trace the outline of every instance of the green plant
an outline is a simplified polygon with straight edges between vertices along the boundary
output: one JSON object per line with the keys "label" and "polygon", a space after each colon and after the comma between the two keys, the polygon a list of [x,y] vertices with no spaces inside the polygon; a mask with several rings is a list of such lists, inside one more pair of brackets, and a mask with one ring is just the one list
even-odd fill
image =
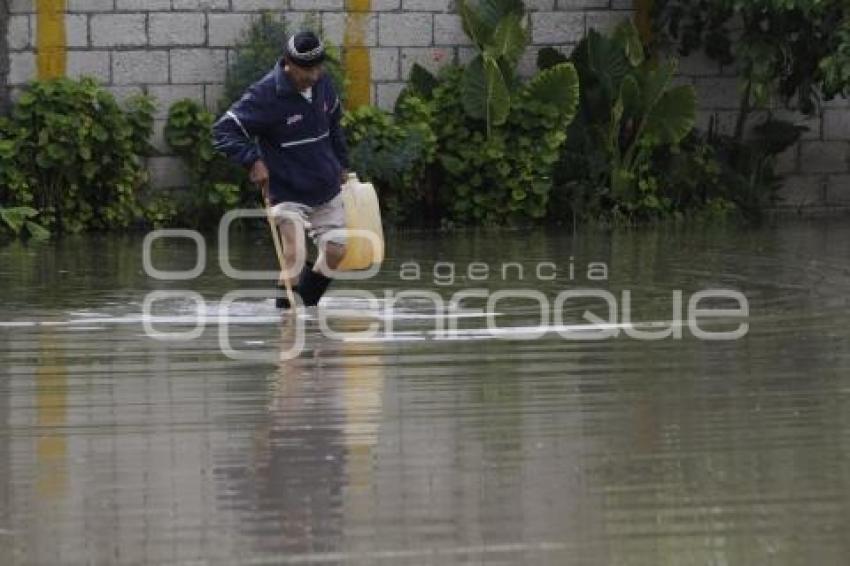
{"label": "green plant", "polygon": [[38,240],[43,240],[50,237],[50,232],[34,220],[38,215],[38,211],[29,207],[21,207],[5,208],[0,205],[0,228],[4,227],[15,236],[18,236],[25,232],[32,238]]}
{"label": "green plant", "polygon": [[478,55],[465,67],[461,85],[464,107],[469,117],[486,121],[488,137],[491,133],[493,126],[501,126],[507,121],[511,106],[511,91],[516,82],[515,71],[518,62],[527,45],[528,35],[524,24],[525,6],[521,0],[461,0],[459,6],[464,31],[478,50]]}
{"label": "green plant", "polygon": [[723,183],[727,188],[727,198],[738,206],[750,221],[760,221],[765,208],[776,203],[778,192],[782,185],[783,178],[776,173],[776,157],[781,153],[798,142],[802,134],[807,128],[794,125],[785,121],[769,119],[755,127],[749,139],[743,143],[734,137],[713,133],[713,126],[709,131],[709,142],[715,146],[721,166]]}
{"label": "green plant", "polygon": [[404,223],[417,216],[421,217],[425,196],[425,169],[433,161],[436,151],[436,138],[431,128],[432,115],[431,106],[418,97],[408,96],[400,100],[395,116],[374,107],[363,107],[345,114],[343,122],[347,137],[352,168],[365,180],[374,182],[382,203],[385,219],[393,223]]}
{"label": "green plant", "polygon": [[715,218],[724,214],[740,216],[751,222],[759,221],[765,208],[775,204],[782,179],[775,171],[776,156],[796,143],[804,129],[781,121],[769,120],[755,128],[751,139],[742,145],[732,136],[717,133],[713,118],[706,134],[693,132],[678,145],[665,148],[654,155],[652,167],[662,172],[660,192],[670,199],[673,210],[683,213],[704,212]]}
{"label": "green plant", "polygon": [[18,161],[21,154],[22,136],[18,128],[14,127],[11,121],[0,116],[0,204],[11,206],[27,206],[32,204],[33,198],[32,188],[28,178]]}
{"label": "green plant", "polygon": [[[651,167],[653,153],[663,147],[676,145],[692,130],[695,120],[696,94],[692,86],[672,86],[676,65],[664,59],[647,59],[637,31],[630,21],[622,23],[608,38],[592,29],[569,57],[577,69],[582,87],[578,115],[570,126],[568,138],[558,170],[561,195],[554,203],[573,213],[594,216],[610,212],[627,217],[662,215],[671,211],[671,203],[659,190],[658,172]],[[554,50],[543,50],[537,62],[544,69],[566,59]]]}
{"label": "green plant", "polygon": [[711,2],[688,0],[654,0],[653,20],[659,45],[675,44],[684,56],[701,49],[711,58],[725,65],[735,65],[742,81],[741,100],[735,137],[742,142],[747,132],[747,123],[754,109],[768,106],[772,98],[777,97],[787,105],[808,114],[816,112],[822,97],[829,99],[850,94],[850,5],[844,0],[715,0]]}
{"label": "green plant", "polygon": [[528,36],[524,26],[525,5],[519,0],[466,0],[460,5],[464,29],[478,49],[478,54],[466,67],[447,67],[437,78],[418,66],[413,67],[410,80],[402,97],[418,96],[432,105],[432,129],[437,137],[437,154],[432,181],[439,190],[437,201],[447,215],[443,220],[450,223],[490,224],[519,223],[545,216],[553,180],[552,171],[566,136],[566,128],[574,117],[578,101],[579,81],[572,63],[561,62],[524,83],[516,74],[516,64],[527,46]]}
{"label": "green plant", "polygon": [[147,181],[140,153],[143,149],[141,141],[151,135],[153,106],[149,99],[141,98],[131,101],[129,113],[122,110],[111,93],[102,88],[92,79],[75,80],[61,78],[30,83],[13,108],[11,118],[3,128],[1,153],[9,160],[11,155],[13,171],[4,171],[1,175],[3,202],[7,204],[30,205],[39,212],[39,221],[60,230],[107,229],[128,226],[138,215],[136,193]]}
{"label": "green plant", "polygon": [[847,97],[850,83],[850,16],[845,16],[845,20],[834,36],[835,48],[820,61],[818,68],[822,78],[821,87],[825,96],[828,100],[840,96]]}
{"label": "green plant", "polygon": [[489,136],[483,123],[468,116],[463,105],[463,69],[449,70],[433,95],[435,121],[433,126],[438,138],[438,181],[443,189],[442,200],[451,220],[457,222],[495,225],[507,223],[519,223],[545,216],[552,180],[552,167],[557,162],[566,134],[566,128],[574,115],[578,97],[578,83],[573,66],[563,64],[540,74],[512,95],[512,107],[504,126],[491,129]]}
{"label": "green plant", "polygon": [[[189,193],[184,193],[179,208],[183,213],[182,221],[197,227],[205,227],[217,224],[224,210],[235,207],[240,201],[241,191],[239,183],[244,174],[215,151],[212,144],[212,127],[215,117],[194,100],[185,99],[174,103],[170,109],[165,129],[165,139],[176,155],[185,162],[190,178],[191,185]],[[169,215],[160,202],[156,209],[162,220]]]}
{"label": "green plant", "polygon": [[[264,76],[281,59],[285,43],[289,37],[290,31],[285,21],[276,17],[271,13],[265,12],[255,19],[245,31],[235,47],[235,55],[228,69],[224,87],[224,99],[221,105],[226,108],[239,99],[249,86]],[[344,99],[345,91],[345,77],[341,64],[339,49],[327,40],[323,40],[329,57],[325,67],[340,97]],[[304,21],[301,29],[319,29],[318,22],[314,15],[310,15]]]}

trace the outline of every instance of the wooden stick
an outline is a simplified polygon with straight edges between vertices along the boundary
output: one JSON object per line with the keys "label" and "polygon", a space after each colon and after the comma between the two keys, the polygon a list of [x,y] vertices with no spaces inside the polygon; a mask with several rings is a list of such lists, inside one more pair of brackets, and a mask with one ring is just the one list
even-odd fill
{"label": "wooden stick", "polygon": [[[265,199],[265,204],[266,216],[270,227],[275,248],[282,274],[286,269],[285,258],[284,251],[284,242],[273,216],[271,207],[268,199]],[[284,283],[286,290],[287,298],[289,301],[291,313],[295,314],[296,310],[296,303],[294,293],[289,278],[284,277]]]}

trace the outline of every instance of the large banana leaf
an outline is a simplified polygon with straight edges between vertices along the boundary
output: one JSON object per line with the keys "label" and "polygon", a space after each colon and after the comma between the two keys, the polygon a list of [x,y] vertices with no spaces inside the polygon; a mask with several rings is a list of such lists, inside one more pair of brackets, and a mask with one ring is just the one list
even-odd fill
{"label": "large banana leaf", "polygon": [[462,92],[464,107],[469,117],[487,121],[488,133],[491,127],[504,124],[508,116],[511,104],[509,90],[497,62],[486,54],[477,57],[465,68],[462,80]]}
{"label": "large banana leaf", "polygon": [[672,88],[663,93],[654,106],[650,109],[645,126],[646,133],[653,136],[663,144],[677,144],[689,134],[694,127],[696,111],[696,91],[691,85]]}
{"label": "large banana leaf", "polygon": [[587,67],[604,91],[610,101],[615,100],[619,94],[622,80],[632,69],[631,65],[621,44],[617,41],[604,37],[593,29],[588,33],[585,54]]}
{"label": "large banana leaf", "polygon": [[563,114],[571,119],[575,116],[579,100],[579,78],[575,68],[571,63],[561,63],[539,73],[526,85],[526,92],[533,98],[538,101],[556,106]]}
{"label": "large banana leaf", "polygon": [[672,83],[676,68],[676,64],[668,61],[657,64],[651,62],[647,62],[636,70],[636,78],[639,80],[641,89],[641,105],[644,112],[648,112],[656,105]]}
{"label": "large banana leaf", "polygon": [[637,67],[643,63],[645,59],[645,54],[639,31],[638,30],[631,19],[627,19],[617,26],[613,35],[614,39],[620,43],[630,63],[633,67]]}
{"label": "large banana leaf", "polygon": [[522,0],[460,0],[459,10],[462,20],[463,30],[481,48],[490,43],[500,22],[504,18],[509,15],[517,15],[521,20],[525,13],[525,8]]}
{"label": "large banana leaf", "polygon": [[461,0],[459,7],[463,30],[473,43],[480,47],[488,43],[491,36],[494,31],[495,27],[488,27],[469,0]]}
{"label": "large banana leaf", "polygon": [[523,53],[528,42],[527,32],[524,26],[522,16],[515,14],[508,14],[499,22],[493,34],[490,42],[485,49],[493,58],[503,58],[515,65]]}

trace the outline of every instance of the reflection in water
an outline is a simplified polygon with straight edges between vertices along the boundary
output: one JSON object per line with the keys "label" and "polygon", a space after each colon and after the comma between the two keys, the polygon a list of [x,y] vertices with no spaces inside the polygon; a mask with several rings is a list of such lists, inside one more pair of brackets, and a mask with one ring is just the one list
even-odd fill
{"label": "reflection in water", "polygon": [[[147,290],[172,288],[139,275],[141,241],[79,238],[35,249],[16,244],[0,249],[0,351],[0,564],[98,563],[220,564],[336,563],[657,564],[838,565],[850,554],[850,329],[847,324],[850,287],[850,226],[822,222],[748,231],[679,231],[662,229],[604,234],[412,234],[389,239],[388,262],[379,278],[354,286],[379,293],[410,288],[398,275],[404,261],[420,261],[426,274],[435,262],[520,261],[530,274],[541,260],[564,266],[606,261],[612,274],[604,289],[633,291],[635,320],[668,320],[671,292],[731,287],[751,300],[750,335],[738,342],[709,344],[694,340],[571,342],[554,335],[532,341],[444,341],[345,343],[322,336],[315,318],[307,317],[305,354],[277,365],[231,361],[222,355],[214,322],[193,342],[150,341],[134,319]],[[269,301],[243,304],[231,335],[236,346],[287,350],[293,338]],[[274,254],[257,254],[268,238],[246,234],[234,247],[242,269],[272,268]],[[473,285],[494,292],[519,286],[515,280],[468,281],[460,269],[456,283],[445,288],[424,277],[423,289],[447,295]],[[214,305],[236,285],[212,269],[191,285]],[[535,324],[533,304],[500,304],[500,327]],[[549,296],[588,284],[561,269],[557,280],[520,282]],[[178,269],[193,264],[194,245],[158,249],[157,266]],[[433,329],[434,319],[400,318],[394,321],[399,333]],[[334,329],[358,331],[374,320],[334,320]],[[580,322],[581,310],[573,305],[567,322]],[[51,328],[45,321],[72,321]]]}
{"label": "reflection in water", "polygon": [[61,344],[54,333],[47,331],[41,337],[41,356],[36,375],[37,428],[39,432],[36,441],[37,468],[36,493],[49,507],[50,502],[64,496],[67,487],[66,466],[66,441],[64,427],[66,423],[67,397],[67,370],[61,359]]}
{"label": "reflection in water", "polygon": [[[356,347],[339,343],[326,342],[301,358],[282,360],[270,380],[267,414],[259,423],[254,444],[250,448],[250,464],[226,476],[227,491],[238,493],[232,504],[247,512],[244,524],[248,533],[258,541],[260,551],[293,554],[326,553],[339,550],[346,519],[365,522],[370,518],[371,483],[373,451],[377,443],[383,382],[382,373],[381,346]],[[291,351],[295,341],[293,321],[285,317],[282,324],[280,351]],[[347,332],[363,331],[355,320],[342,324]],[[326,368],[323,360],[342,360],[341,364]]]}

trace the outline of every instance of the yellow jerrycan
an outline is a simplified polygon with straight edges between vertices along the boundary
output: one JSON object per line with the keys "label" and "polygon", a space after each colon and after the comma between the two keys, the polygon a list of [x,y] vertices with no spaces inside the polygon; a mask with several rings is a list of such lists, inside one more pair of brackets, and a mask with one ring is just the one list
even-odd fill
{"label": "yellow jerrycan", "polygon": [[356,173],[350,173],[342,191],[346,220],[346,227],[349,231],[346,254],[337,270],[344,271],[352,271],[369,269],[374,265],[382,263],[384,259],[385,247],[380,208],[376,191],[372,183],[361,183]]}

